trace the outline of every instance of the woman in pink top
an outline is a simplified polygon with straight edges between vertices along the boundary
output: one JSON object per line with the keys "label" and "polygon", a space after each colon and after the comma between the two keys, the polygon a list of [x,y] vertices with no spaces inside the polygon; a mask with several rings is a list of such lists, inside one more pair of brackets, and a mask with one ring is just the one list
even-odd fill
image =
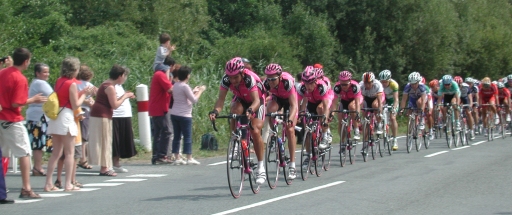
{"label": "woman in pink top", "polygon": [[[174,131],[174,137],[172,143],[172,152],[177,159],[174,163],[175,165],[188,164],[192,164],[197,165],[201,163],[192,158],[192,105],[196,104],[202,93],[207,88],[204,86],[197,86],[192,90],[188,84],[191,71],[190,67],[182,66],[177,72],[178,79],[179,81],[174,84],[172,94],[174,102],[170,113]],[[187,161],[184,161],[179,155],[180,143],[182,135],[184,140],[183,154],[186,154]]]}
{"label": "woman in pink top", "polygon": [[66,191],[80,190],[71,183],[73,170],[77,164],[74,164],[75,138],[78,133],[78,129],[74,119],[73,110],[77,109],[83,102],[85,97],[92,94],[92,88],[86,88],[79,92],[77,89],[76,79],[80,66],[80,60],[74,57],[68,57],[61,63],[61,77],[56,81],[55,88],[59,101],[59,105],[61,109],[56,119],[48,121],[48,129],[47,133],[52,136],[52,142],[53,150],[48,165],[44,191],[50,192],[58,189],[52,183],[52,174],[59,158],[64,154],[65,158],[64,162],[65,166],[66,174],[64,187]]}

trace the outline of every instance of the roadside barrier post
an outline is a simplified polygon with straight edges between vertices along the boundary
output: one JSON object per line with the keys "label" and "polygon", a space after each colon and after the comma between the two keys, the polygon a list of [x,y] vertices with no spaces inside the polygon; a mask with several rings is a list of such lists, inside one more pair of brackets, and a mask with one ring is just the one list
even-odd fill
{"label": "roadside barrier post", "polygon": [[138,110],[138,121],[139,133],[140,143],[144,146],[146,150],[150,151],[152,150],[151,143],[151,133],[150,120],[148,112],[148,89],[147,85],[141,84],[136,87],[137,106]]}

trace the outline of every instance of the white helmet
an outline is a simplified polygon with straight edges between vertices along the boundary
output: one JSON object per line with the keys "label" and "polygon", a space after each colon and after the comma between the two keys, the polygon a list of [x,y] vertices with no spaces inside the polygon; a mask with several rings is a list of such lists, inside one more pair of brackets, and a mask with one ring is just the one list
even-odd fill
{"label": "white helmet", "polygon": [[421,73],[416,72],[412,72],[408,77],[408,82],[412,84],[420,82],[422,79],[421,75],[419,74]]}

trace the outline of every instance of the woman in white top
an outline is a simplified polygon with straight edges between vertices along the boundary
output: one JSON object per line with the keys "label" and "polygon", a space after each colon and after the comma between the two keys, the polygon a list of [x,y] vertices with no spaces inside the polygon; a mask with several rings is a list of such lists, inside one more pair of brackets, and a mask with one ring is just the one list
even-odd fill
{"label": "woman in white top", "polygon": [[[33,103],[28,105],[26,113],[27,127],[29,138],[33,152],[34,165],[32,172],[34,176],[45,176],[46,174],[42,167],[43,150],[45,147],[47,152],[51,152],[51,138],[46,132],[48,125],[48,118],[44,114],[42,107],[43,103]],[[37,63],[34,67],[34,71],[35,77],[32,81],[29,88],[29,98],[40,93],[44,96],[47,97],[54,91],[47,81],[50,74],[50,70],[48,65],[41,63]]]}
{"label": "woman in white top", "polygon": [[[121,173],[125,173],[129,171],[122,167],[119,162],[120,158],[130,158],[136,155],[137,153],[135,148],[133,132],[131,118],[132,120],[132,110],[130,102],[127,98],[118,108],[113,110],[112,125],[112,147],[113,167],[114,171]],[[122,85],[117,84],[115,87],[117,97],[120,98],[126,93]]]}
{"label": "woman in white top", "polygon": [[[188,84],[191,71],[190,67],[182,66],[177,72],[178,79],[179,81],[174,84],[172,94],[173,92],[173,106],[171,110],[171,119],[174,131],[174,137],[172,143],[172,152],[175,156],[176,160],[174,163],[177,165],[186,164],[193,164],[197,165],[201,163],[192,158],[192,105],[196,104],[203,91],[207,88],[204,86],[197,86],[192,90]],[[186,154],[187,161],[185,161],[179,157],[180,142],[182,135],[184,140],[183,154]]]}

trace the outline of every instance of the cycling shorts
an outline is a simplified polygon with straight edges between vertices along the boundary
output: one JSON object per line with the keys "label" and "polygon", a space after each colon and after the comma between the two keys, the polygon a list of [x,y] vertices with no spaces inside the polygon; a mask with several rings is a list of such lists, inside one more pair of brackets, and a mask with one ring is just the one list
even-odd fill
{"label": "cycling shorts", "polygon": [[469,104],[469,97],[461,97],[461,103],[464,104]]}
{"label": "cycling shorts", "polygon": [[283,113],[290,110],[290,106],[289,99],[285,99],[277,97],[274,95],[272,95],[272,101],[276,102],[278,106],[278,110],[279,110],[283,109]]}
{"label": "cycling shorts", "polygon": [[[253,113],[253,117],[263,120],[264,120],[265,112],[265,107],[260,101],[260,104],[257,110],[253,110],[254,114]],[[244,100],[237,97],[234,97],[233,100],[233,102],[239,103],[243,106],[244,112],[243,110],[244,114],[247,110],[251,105],[252,104],[245,101]]]}

